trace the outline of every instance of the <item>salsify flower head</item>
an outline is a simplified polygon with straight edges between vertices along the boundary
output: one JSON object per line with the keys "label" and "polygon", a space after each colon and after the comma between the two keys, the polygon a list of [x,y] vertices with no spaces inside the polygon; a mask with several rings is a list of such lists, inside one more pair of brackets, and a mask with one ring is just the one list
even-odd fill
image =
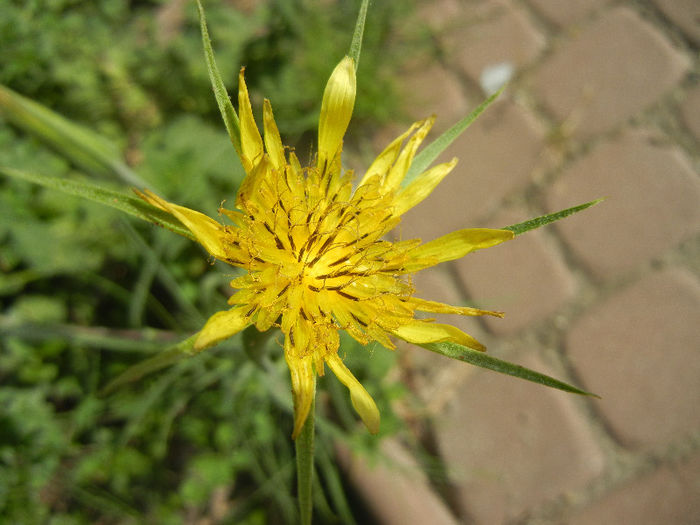
{"label": "salsify flower head", "polygon": [[433,118],[415,123],[378,156],[354,187],[354,172],[341,168],[342,141],[352,114],[356,91],[354,61],[347,56],[335,67],[323,94],[318,134],[318,152],[310,166],[302,167],[294,152],[283,147],[268,99],[264,101],[262,137],[254,119],[243,70],[239,77],[239,106],[241,159],[247,175],[236,196],[236,210],[219,209],[233,223],[229,226],[198,212],[166,201],[151,192],[139,193],[147,201],[180,220],[213,257],[247,271],[230,282],[236,292],[228,299],[233,308],[212,315],[198,335],[194,350],[205,349],[253,324],[261,332],[277,326],[284,335],[284,355],[290,370],[295,414],[293,439],[300,433],[312,405],[316,375],[323,375],[326,364],[349,390],[354,407],[371,433],[378,432],[380,416],[374,401],[339,357],[339,330],[344,330],[363,345],[375,340],[387,348],[395,348],[392,337],[419,344],[451,341],[480,351],[485,348],[471,336],[450,325],[416,317],[416,312],[503,316],[498,312],[448,305],[415,297],[410,277],[415,272],[513,238],[512,231],[493,229],[464,229],[422,244],[420,240],[389,241],[384,237],[399,223],[401,215],[424,199],[454,167],[457,159],[432,167],[407,184],[402,184],[417,150],[432,126]]}

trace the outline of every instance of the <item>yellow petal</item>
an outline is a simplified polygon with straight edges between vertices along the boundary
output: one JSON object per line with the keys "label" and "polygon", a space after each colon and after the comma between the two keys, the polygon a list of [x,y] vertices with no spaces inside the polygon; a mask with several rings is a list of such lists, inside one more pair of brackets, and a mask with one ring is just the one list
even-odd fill
{"label": "yellow petal", "polygon": [[416,205],[427,197],[442,180],[454,167],[458,163],[455,157],[452,161],[435,166],[418,176],[404,189],[399,192],[394,201],[393,210],[393,214],[397,216],[401,215]]}
{"label": "yellow petal", "polygon": [[170,213],[169,209],[165,206],[169,204],[169,203],[151,191],[147,189],[143,191],[136,189],[132,190],[143,200],[152,205],[166,212]]}
{"label": "yellow petal", "polygon": [[379,430],[380,420],[380,416],[379,411],[373,399],[345,365],[336,352],[325,356],[325,361],[336,376],[350,391],[352,405],[359,415],[365,425],[372,434],[376,434]]}
{"label": "yellow petal", "polygon": [[420,122],[420,126],[416,133],[411,137],[394,164],[389,171],[384,182],[384,190],[387,192],[398,189],[406,174],[420,145],[427,135],[434,123],[435,117],[431,117]]}
{"label": "yellow petal", "polygon": [[296,286],[291,286],[287,293],[287,309],[282,316],[281,329],[283,333],[287,334],[298,324],[300,310],[303,303],[303,288]]}
{"label": "yellow petal", "polygon": [[246,307],[240,307],[225,311],[218,312],[209,318],[205,325],[200,332],[194,346],[195,350],[200,351],[236,334],[245,328],[251,322],[245,315]]}
{"label": "yellow petal", "polygon": [[255,320],[255,326],[260,332],[264,332],[271,328],[276,322],[283,310],[284,306],[283,302],[279,302],[270,306],[260,309]]}
{"label": "yellow petal", "polygon": [[284,148],[281,140],[279,131],[275,121],[269,100],[265,98],[264,102],[263,113],[264,135],[265,147],[274,167],[278,169],[282,168],[285,164]]}
{"label": "yellow petal", "polygon": [[469,316],[491,315],[497,317],[502,317],[504,316],[503,312],[482,310],[480,309],[468,307],[459,307],[433,301],[426,300],[414,297],[411,297],[406,301],[418,311],[436,313],[455,314]]}
{"label": "yellow petal", "polygon": [[486,348],[473,337],[450,325],[417,320],[414,320],[393,331],[394,335],[408,342],[416,344],[422,344],[444,342],[453,342],[483,352]]}
{"label": "yellow petal", "polygon": [[303,169],[299,160],[295,153],[292,151],[290,151],[289,156],[289,164],[292,169],[292,172],[299,175],[303,173]]}
{"label": "yellow petal", "polygon": [[414,271],[440,263],[460,258],[473,251],[490,247],[514,238],[514,232],[507,230],[476,228],[474,229],[465,229],[456,231],[424,244],[415,249],[411,254],[411,260],[405,265],[408,270]]}
{"label": "yellow petal", "polygon": [[226,253],[224,247],[224,226],[207,216],[201,213],[191,209],[170,203],[148,190],[144,190],[144,192],[137,192],[141,198],[154,205],[173,215],[189,229],[210,254],[219,259],[226,259]]}
{"label": "yellow petal", "polygon": [[318,149],[318,167],[321,169],[333,163],[336,156],[342,148],[342,142],[353,111],[356,92],[356,80],[353,60],[346,55],[336,67],[330,77],[325,89],[322,102],[319,124]]}
{"label": "yellow petal", "polygon": [[248,172],[261,160],[263,153],[263,143],[257,126],[254,119],[247,87],[244,78],[244,69],[242,68],[239,74],[239,113],[241,136],[242,160],[244,165],[244,169]]}
{"label": "yellow petal", "polygon": [[308,356],[303,358],[295,357],[292,352],[286,351],[290,344],[288,336],[285,341],[285,358],[290,370],[294,408],[294,427],[292,435],[292,439],[296,439],[300,433],[309,414],[312,403],[315,393],[315,377],[312,366],[313,360],[313,356]]}
{"label": "yellow petal", "polygon": [[420,122],[414,122],[408,130],[391,142],[384,150],[373,162],[368,169],[358,185],[358,187],[362,186],[372,177],[377,175],[383,178],[394,163],[399,154],[403,142],[420,124]]}
{"label": "yellow petal", "polygon": [[236,196],[236,205],[239,209],[248,210],[248,205],[259,201],[260,196],[259,191],[260,187],[264,185],[266,179],[268,178],[271,167],[271,163],[268,156],[263,156],[257,163],[248,170],[246,176],[241,183]]}

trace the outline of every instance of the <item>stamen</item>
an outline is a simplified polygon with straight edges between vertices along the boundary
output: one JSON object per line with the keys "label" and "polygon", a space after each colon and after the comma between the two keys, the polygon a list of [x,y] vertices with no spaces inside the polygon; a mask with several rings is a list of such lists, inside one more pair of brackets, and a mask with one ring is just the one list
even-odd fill
{"label": "stamen", "polygon": [[348,247],[358,243],[359,242],[370,236],[372,232],[368,232],[344,244],[344,247]]}
{"label": "stamen", "polygon": [[340,264],[344,262],[349,262],[349,258],[345,256],[344,256],[339,259],[327,265],[328,267],[332,267]]}
{"label": "stamen", "polygon": [[[328,160],[324,158],[323,166],[321,170],[320,176],[321,180],[326,174],[327,169],[328,165]],[[332,177],[330,176],[328,177],[327,178],[327,182],[325,192],[326,195],[328,195],[330,187]]]}
{"label": "stamen", "polygon": [[359,324],[366,328],[367,326],[368,328],[368,323],[367,323],[363,321],[356,315],[352,312],[350,312],[350,314],[355,321]]}
{"label": "stamen", "polygon": [[319,249],[316,256],[307,266],[311,267],[325,254],[325,250],[328,246],[335,238],[338,232],[336,231],[327,238]]}
{"label": "stamen", "polygon": [[351,295],[340,290],[334,290],[337,294],[341,295],[341,296],[354,301],[359,301],[361,300],[357,297]]}
{"label": "stamen", "polygon": [[402,266],[397,266],[399,267],[393,267],[383,268],[379,270],[379,272],[384,273],[403,273],[407,270]]}
{"label": "stamen", "polygon": [[241,261],[233,258],[226,258],[225,261],[230,264],[235,265],[243,265],[245,264]]}
{"label": "stamen", "polygon": [[279,298],[286,292],[289,287],[291,283],[292,282],[288,282],[286,286],[278,293],[277,298]]}

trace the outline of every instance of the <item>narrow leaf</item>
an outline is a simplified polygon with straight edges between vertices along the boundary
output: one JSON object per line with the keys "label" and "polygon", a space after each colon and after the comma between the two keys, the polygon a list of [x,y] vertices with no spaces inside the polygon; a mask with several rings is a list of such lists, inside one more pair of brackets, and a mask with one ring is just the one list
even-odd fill
{"label": "narrow leaf", "polygon": [[590,202],[566,209],[560,211],[535,218],[513,225],[502,228],[503,229],[512,231],[515,235],[519,235],[525,232],[559,220],[586,209],[603,201],[604,197]]}
{"label": "narrow leaf", "polygon": [[18,170],[6,167],[0,167],[0,173],[34,183],[72,195],[88,199],[98,203],[112,207],[144,220],[166,228],[174,232],[194,240],[194,236],[178,221],[168,213],[149,204],[137,197],[114,190],[101,187],[82,181],[47,176]]}
{"label": "narrow leaf", "polygon": [[[160,284],[177,303],[179,308],[188,320],[188,325],[201,326],[206,320],[184,292],[166,264],[155,264],[155,276],[157,276]],[[169,242],[170,236],[166,234],[156,236],[156,249],[146,242],[130,223],[124,221],[124,226],[145,259],[142,270],[160,259],[160,253],[163,247]],[[138,288],[138,280],[132,290],[129,303],[135,300],[134,297]],[[146,301],[151,302],[155,300],[154,296],[147,294]],[[180,324],[181,329],[188,329]]]}
{"label": "narrow leaf", "polygon": [[426,349],[445,356],[497,372],[509,375],[571,393],[595,397],[600,397],[595,394],[590,393],[546,375],[542,374],[521,366],[492,357],[484,353],[454,343],[447,342],[443,343],[434,343],[419,345]]}
{"label": "narrow leaf", "polygon": [[67,324],[26,321],[22,322],[5,315],[0,315],[0,334],[4,337],[14,336],[27,341],[40,342],[53,339],[63,339],[79,345],[120,352],[136,352],[153,354],[161,350],[171,337],[169,332],[159,332],[152,329],[134,330],[122,330],[103,327],[89,327]]}
{"label": "narrow leaf", "polygon": [[84,127],[78,125],[40,104],[14,92],[5,86],[0,85],[0,116],[27,132],[39,137],[75,164],[91,173],[101,175],[115,175],[130,184],[142,187],[146,186],[143,180],[124,163],[119,149],[109,140]]}
{"label": "narrow leaf", "polygon": [[[338,466],[327,449],[328,448],[327,441],[320,440],[319,446],[315,448],[317,465],[322,474],[323,482],[322,489],[328,492],[340,520],[347,525],[357,525],[350,509],[351,508],[346,496]],[[338,384],[340,382],[332,382]]]}
{"label": "narrow leaf", "polygon": [[240,126],[238,117],[232,104],[216,63],[207,26],[203,7],[200,0],[196,0],[198,10],[206,63],[210,79],[217,103],[231,141],[240,159],[242,152],[240,138]]}
{"label": "narrow leaf", "polygon": [[110,394],[120,387],[128,383],[136,381],[147,375],[173,364],[184,358],[194,356],[197,352],[193,350],[195,340],[199,334],[198,333],[164,350],[158,354],[150,358],[144,360],[129,368],[105,386],[100,393],[100,396],[106,396]]}
{"label": "narrow leaf", "polygon": [[363,0],[360,9],[356,23],[350,48],[349,52],[349,56],[353,59],[354,63],[355,71],[357,71],[359,63],[360,56],[365,23],[368,8],[369,0]]}
{"label": "narrow leaf", "polygon": [[469,114],[455,124],[417,154],[410,167],[406,176],[403,181],[404,186],[408,185],[413,179],[423,173],[434,162],[436,158],[456,140],[477,118],[488,106],[492,104],[505,88],[505,86],[490,96]]}

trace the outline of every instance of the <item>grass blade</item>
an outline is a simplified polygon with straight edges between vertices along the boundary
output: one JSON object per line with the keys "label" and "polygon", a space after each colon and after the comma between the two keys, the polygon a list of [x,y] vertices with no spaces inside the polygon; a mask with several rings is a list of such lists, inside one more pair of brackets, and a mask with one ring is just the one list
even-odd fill
{"label": "grass blade", "polygon": [[492,104],[505,88],[505,86],[490,96],[468,115],[455,124],[417,154],[413,161],[403,182],[404,186],[408,185],[413,179],[428,169],[438,156],[454,142],[477,118],[488,106]]}
{"label": "grass blade", "polygon": [[231,141],[240,159],[241,157],[240,126],[238,117],[232,104],[216,63],[207,26],[203,7],[200,0],[196,0],[199,16],[202,39],[209,76],[217,103]]}
{"label": "grass blade", "polygon": [[535,229],[550,223],[557,221],[593,206],[603,201],[604,197],[593,201],[556,212],[535,218],[513,225],[505,227],[502,229],[513,231],[515,235],[519,235],[530,230]]}
{"label": "grass blade", "polygon": [[323,476],[323,489],[328,492],[340,520],[347,525],[357,525],[352,513],[342,483],[338,465],[333,460],[329,451],[327,442],[321,441],[317,448],[318,452],[317,457],[318,467]]}
{"label": "grass blade", "polygon": [[[186,297],[177,281],[165,264],[161,264],[160,254],[163,248],[168,241],[166,236],[158,235],[154,236],[156,248],[152,248],[130,224],[124,220],[126,230],[138,249],[145,256],[145,262],[142,266],[142,272],[147,271],[147,267],[153,265],[154,274],[150,277],[157,276],[160,283],[169,293],[189,320],[185,326],[180,326],[183,329],[200,326],[204,323],[205,319],[201,313],[192,302]],[[139,280],[137,280],[130,302],[136,300]],[[148,290],[144,290],[148,293],[142,298],[146,301],[150,298],[155,299]]]}
{"label": "grass blade", "polygon": [[10,177],[17,178],[72,195],[88,199],[101,204],[109,206],[144,220],[148,221],[191,239],[195,240],[191,232],[172,216],[166,212],[155,207],[134,196],[115,190],[105,188],[82,181],[47,176],[6,167],[0,167],[0,172]]}
{"label": "grass blade", "polygon": [[195,341],[199,334],[198,332],[192,336],[164,350],[158,354],[150,358],[144,360],[130,367],[104,387],[100,393],[100,396],[107,396],[123,385],[136,381],[150,374],[175,363],[186,357],[190,357],[197,354],[193,349]]}
{"label": "grass blade", "polygon": [[14,92],[5,86],[0,85],[0,116],[22,129],[39,137],[80,167],[91,173],[102,175],[116,175],[128,184],[145,187],[146,183],[124,163],[120,151],[112,142],[90,130],[80,126],[40,104]]}
{"label": "grass blade", "polygon": [[588,392],[546,375],[515,364],[492,357],[484,353],[453,343],[445,342],[420,345],[430,351],[500,373],[520,378],[532,382],[571,393],[595,397],[600,397],[595,394]]}
{"label": "grass blade", "polygon": [[104,350],[120,352],[135,352],[152,354],[161,350],[172,338],[170,332],[160,332],[153,329],[131,330],[121,330],[103,327],[90,327],[67,324],[26,321],[17,321],[5,315],[0,315],[0,334],[4,337],[17,337],[27,341],[36,342],[41,342],[53,339],[62,339],[76,345]]}

